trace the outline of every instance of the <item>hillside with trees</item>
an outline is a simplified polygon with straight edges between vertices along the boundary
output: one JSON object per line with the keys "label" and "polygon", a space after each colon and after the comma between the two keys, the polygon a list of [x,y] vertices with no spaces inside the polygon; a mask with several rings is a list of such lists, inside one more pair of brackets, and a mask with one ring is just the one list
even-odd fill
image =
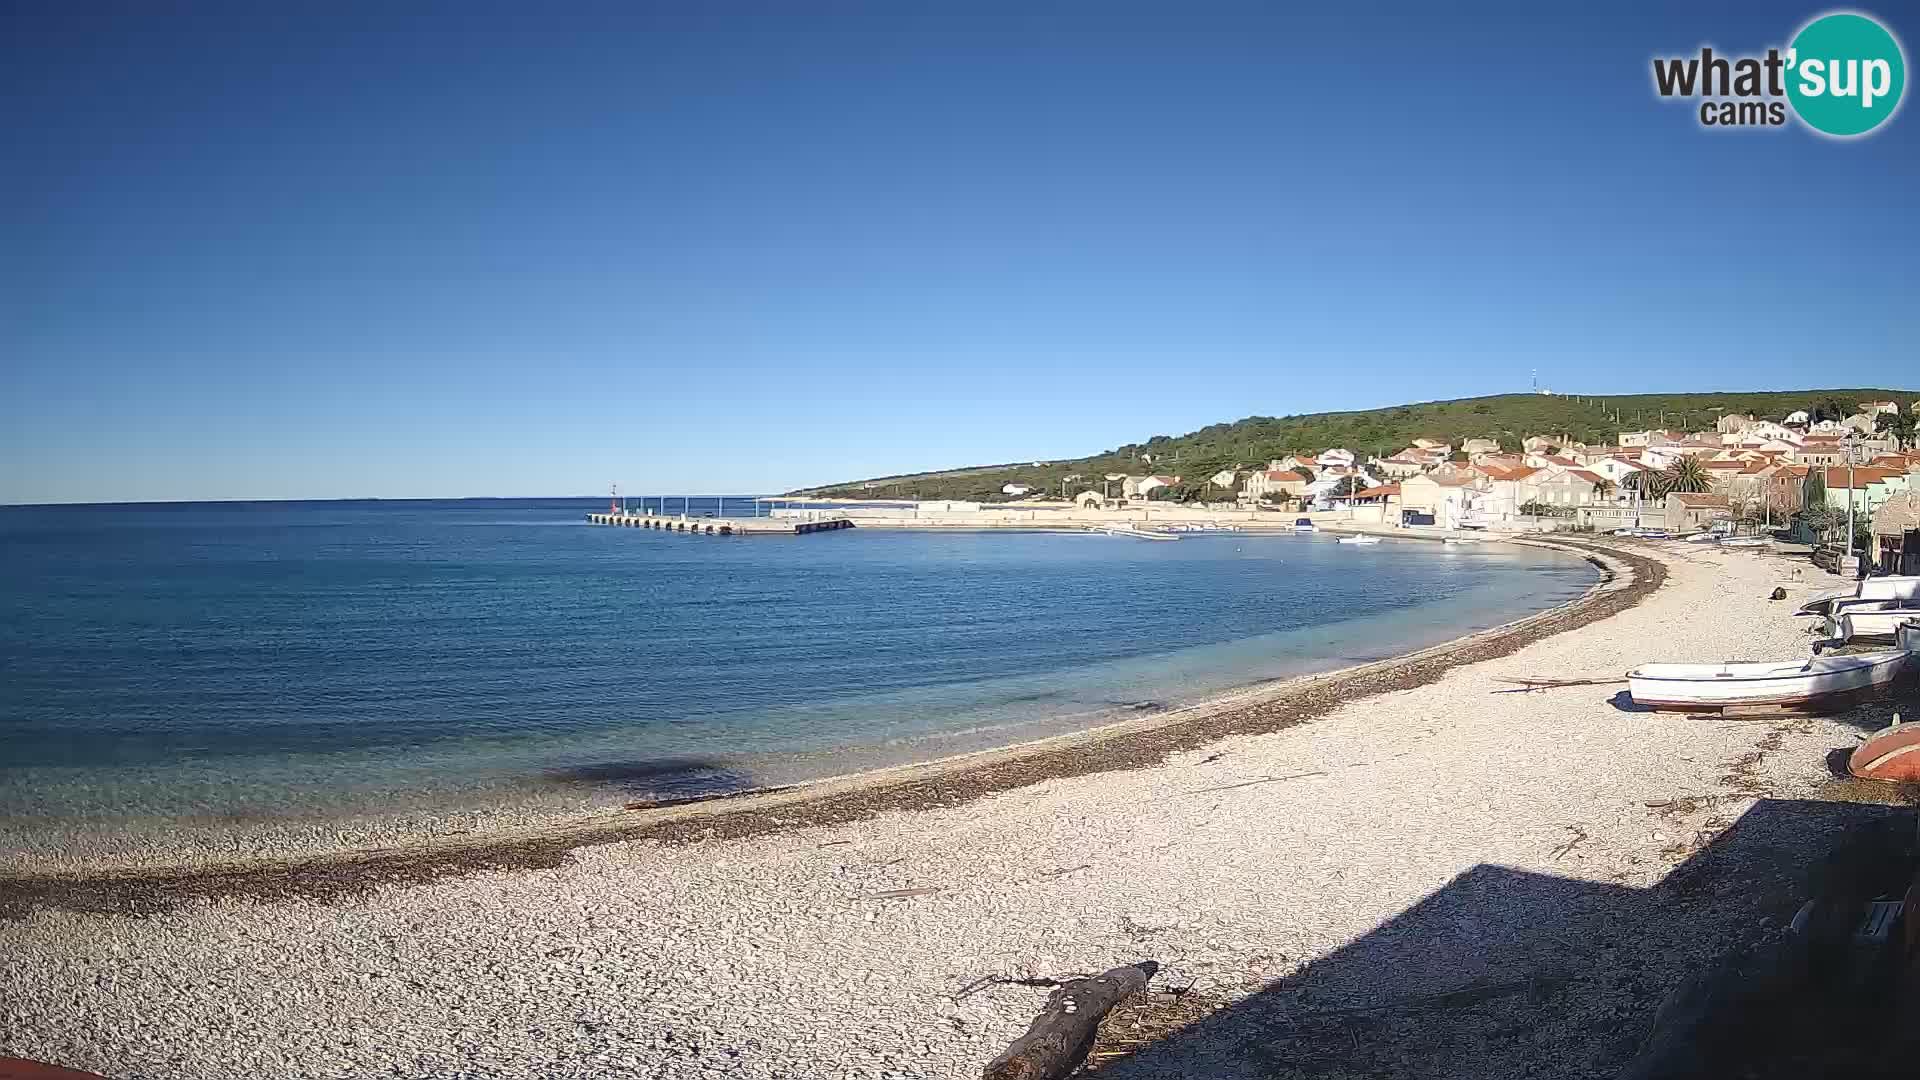
{"label": "hillside with trees", "polygon": [[1262,467],[1272,458],[1342,446],[1364,458],[1389,455],[1421,437],[1459,444],[1467,438],[1491,438],[1514,450],[1527,435],[1557,435],[1588,444],[1611,443],[1620,431],[1664,427],[1679,430],[1711,429],[1722,414],[1746,413],[1777,421],[1798,410],[1821,418],[1843,418],[1865,400],[1894,400],[1907,410],[1920,395],[1920,390],[1821,389],[1798,391],[1602,396],[1547,394],[1512,394],[1421,403],[1377,409],[1282,416],[1254,416],[1177,436],[1160,435],[1073,460],[963,467],[945,471],[881,477],[802,489],[792,494],[846,497],[1004,501],[1003,486],[1014,483],[1053,497],[1101,487],[1104,475],[1118,473],[1179,475],[1182,484],[1156,497],[1221,497],[1222,492],[1208,490],[1207,478],[1224,469]]}

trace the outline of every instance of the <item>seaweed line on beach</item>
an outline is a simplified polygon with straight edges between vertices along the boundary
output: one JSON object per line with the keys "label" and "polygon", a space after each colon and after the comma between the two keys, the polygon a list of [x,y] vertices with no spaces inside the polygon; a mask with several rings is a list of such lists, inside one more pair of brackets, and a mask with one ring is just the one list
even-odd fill
{"label": "seaweed line on beach", "polygon": [[412,885],[492,870],[558,869],[577,848],[640,840],[685,845],[852,822],[887,813],[951,807],[1052,779],[1152,767],[1176,753],[1194,750],[1230,737],[1270,733],[1311,721],[1357,699],[1425,686],[1457,667],[1505,656],[1541,639],[1610,617],[1637,604],[1663,584],[1667,571],[1660,560],[1612,546],[1555,540],[1524,542],[1578,553],[1600,568],[1604,579],[1578,600],[1517,622],[1411,654],[1300,680],[1297,686],[1276,687],[1272,696],[1213,710],[1179,722],[1093,734],[1083,739],[1000,756],[923,776],[757,805],[746,805],[657,820],[598,823],[537,834],[463,837],[460,842],[328,854],[272,863],[171,867],[89,873],[0,875],[0,918],[20,918],[40,907],[132,916],[156,914],[193,901],[222,898],[335,900],[358,896],[385,885]]}

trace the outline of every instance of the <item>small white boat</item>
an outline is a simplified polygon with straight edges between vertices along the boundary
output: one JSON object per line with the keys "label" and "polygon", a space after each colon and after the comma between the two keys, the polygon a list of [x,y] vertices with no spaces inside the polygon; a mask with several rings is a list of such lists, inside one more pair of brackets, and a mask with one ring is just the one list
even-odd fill
{"label": "small white boat", "polygon": [[1318,531],[1310,518],[1301,517],[1297,518],[1293,526],[1293,531],[1297,533],[1310,533]]}
{"label": "small white boat", "polygon": [[1760,537],[1737,537],[1721,541],[1723,547],[1746,548],[1755,548],[1771,545],[1771,539]]}
{"label": "small white boat", "polygon": [[1362,535],[1341,536],[1336,542],[1340,544],[1357,545],[1369,545],[1381,543],[1381,538],[1376,536]]}
{"label": "small white boat", "polygon": [[1899,601],[1863,602],[1843,607],[1827,617],[1827,636],[1831,639],[1852,643],[1857,641],[1872,642],[1893,642],[1898,629],[1906,622],[1920,619],[1920,607]]}
{"label": "small white boat", "polygon": [[[1903,622],[1895,630],[1895,647],[1912,655],[1920,653],[1920,618]],[[1913,660],[1913,666],[1920,668],[1920,657]]]}
{"label": "small white boat", "polygon": [[1477,538],[1447,538],[1442,542],[1447,545],[1474,545],[1484,542]]}
{"label": "small white boat", "polygon": [[1899,676],[1910,656],[1905,651],[1886,651],[1843,656],[1817,656],[1802,662],[1772,662],[1713,664],[1648,664],[1628,672],[1629,693],[1636,704],[1661,709],[1704,711],[1729,708],[1764,707],[1810,711],[1842,708],[1881,692]]}
{"label": "small white boat", "polygon": [[1870,577],[1852,585],[1826,591],[1808,598],[1797,611],[1797,615],[1825,616],[1853,601],[1875,601],[1898,600],[1920,603],[1920,575]]}

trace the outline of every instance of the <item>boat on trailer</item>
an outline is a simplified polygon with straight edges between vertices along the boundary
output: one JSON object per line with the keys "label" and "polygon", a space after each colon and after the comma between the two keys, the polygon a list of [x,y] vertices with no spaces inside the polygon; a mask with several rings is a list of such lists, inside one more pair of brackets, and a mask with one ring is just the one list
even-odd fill
{"label": "boat on trailer", "polygon": [[1805,661],[1643,665],[1627,673],[1630,695],[1635,704],[1660,709],[1704,712],[1731,709],[1750,709],[1814,712],[1842,709],[1880,694],[1898,678],[1911,658],[1903,649],[1837,656],[1815,656]]}

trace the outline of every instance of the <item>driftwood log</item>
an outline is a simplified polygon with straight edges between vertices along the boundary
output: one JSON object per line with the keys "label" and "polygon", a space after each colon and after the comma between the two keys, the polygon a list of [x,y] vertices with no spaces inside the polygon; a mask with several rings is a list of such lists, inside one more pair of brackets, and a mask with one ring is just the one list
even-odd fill
{"label": "driftwood log", "polygon": [[1061,1080],[1081,1064],[1092,1047],[1101,1020],[1122,1001],[1144,990],[1160,966],[1152,960],[1116,968],[1100,975],[1066,982],[1054,990],[1042,1011],[1023,1034],[983,1069],[983,1080]]}

